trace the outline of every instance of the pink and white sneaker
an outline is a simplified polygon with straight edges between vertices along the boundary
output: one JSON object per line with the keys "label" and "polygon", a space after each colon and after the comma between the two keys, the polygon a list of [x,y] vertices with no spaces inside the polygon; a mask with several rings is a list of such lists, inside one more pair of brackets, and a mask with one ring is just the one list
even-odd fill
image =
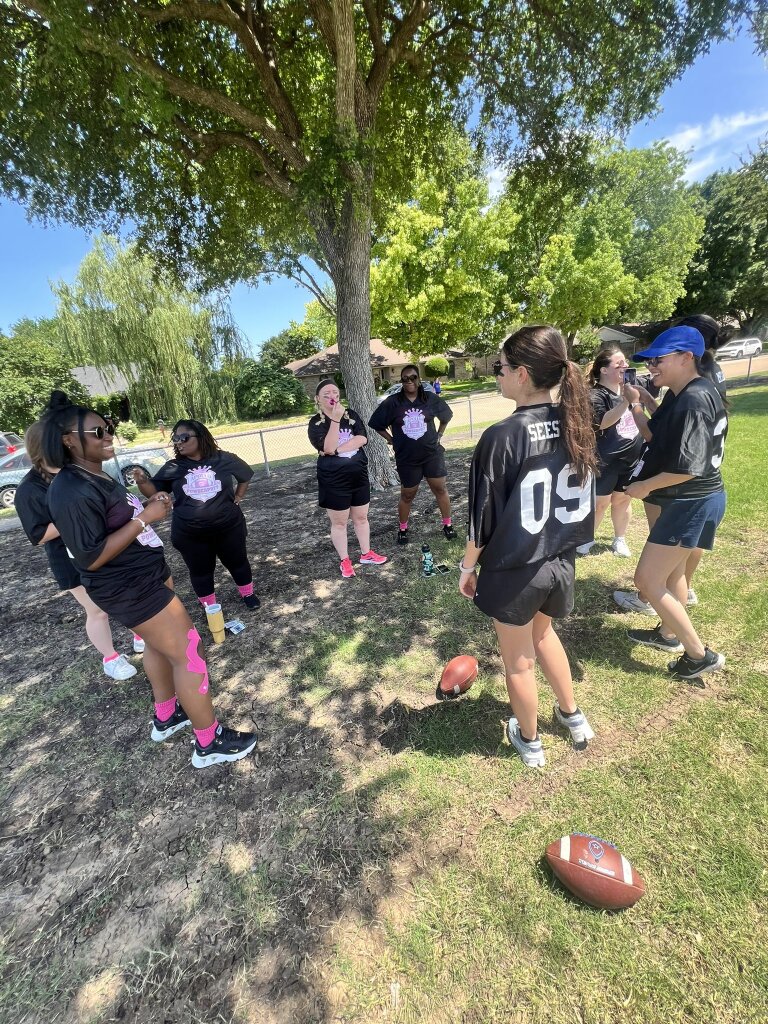
{"label": "pink and white sneaker", "polygon": [[354,577],[356,574],[349,556],[340,562],[340,569],[342,577],[347,578]]}
{"label": "pink and white sneaker", "polygon": [[388,561],[387,557],[379,554],[372,550],[371,550],[366,553],[361,555],[359,560],[360,564],[381,565]]}

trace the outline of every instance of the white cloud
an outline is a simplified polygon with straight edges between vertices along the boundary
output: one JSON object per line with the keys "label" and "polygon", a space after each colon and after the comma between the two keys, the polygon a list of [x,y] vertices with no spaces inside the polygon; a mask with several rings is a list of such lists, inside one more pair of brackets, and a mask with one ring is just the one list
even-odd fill
{"label": "white cloud", "polygon": [[495,199],[503,190],[506,179],[506,171],[501,167],[493,167],[487,175],[490,199]]}
{"label": "white cloud", "polygon": [[740,155],[745,157],[748,151],[768,130],[768,110],[750,112],[738,112],[727,116],[715,115],[706,123],[684,126],[667,137],[666,141],[676,148],[687,153],[691,159],[685,174],[687,181],[695,181],[714,171],[729,168],[738,164]]}

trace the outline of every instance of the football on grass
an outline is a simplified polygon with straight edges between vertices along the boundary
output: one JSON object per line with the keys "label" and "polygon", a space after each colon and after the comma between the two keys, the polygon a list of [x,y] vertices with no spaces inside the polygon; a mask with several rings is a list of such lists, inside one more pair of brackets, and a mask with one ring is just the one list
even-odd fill
{"label": "football on grass", "polygon": [[613,844],[593,836],[575,833],[552,842],[546,849],[546,858],[554,874],[571,893],[587,904],[603,909],[614,910],[625,909],[635,904],[645,892],[645,884],[630,863]]}
{"label": "football on grass", "polygon": [[475,658],[465,655],[461,655],[452,659],[446,664],[436,691],[437,700],[446,700],[455,698],[466,692],[471,686],[478,674],[478,664]]}

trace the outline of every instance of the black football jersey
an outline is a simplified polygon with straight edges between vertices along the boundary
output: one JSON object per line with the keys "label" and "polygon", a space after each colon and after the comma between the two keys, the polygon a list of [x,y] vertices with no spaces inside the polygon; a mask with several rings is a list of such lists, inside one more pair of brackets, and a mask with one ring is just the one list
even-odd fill
{"label": "black football jersey", "polygon": [[469,483],[469,539],[484,550],[479,560],[485,570],[506,570],[557,557],[593,539],[595,493],[594,480],[591,476],[582,483],[578,481],[564,444],[559,405],[548,403],[521,408],[484,432],[473,454]]}

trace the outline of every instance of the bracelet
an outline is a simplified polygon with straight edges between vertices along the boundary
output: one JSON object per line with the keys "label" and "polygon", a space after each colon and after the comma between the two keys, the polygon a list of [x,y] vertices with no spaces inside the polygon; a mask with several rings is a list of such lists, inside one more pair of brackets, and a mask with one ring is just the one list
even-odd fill
{"label": "bracelet", "polygon": [[477,567],[477,563],[471,567],[467,567],[463,564],[463,558],[459,565],[460,572],[465,573],[471,573],[475,571]]}
{"label": "bracelet", "polygon": [[634,402],[629,404],[629,408],[630,410],[634,410],[636,408],[642,408],[642,403],[640,402]]}
{"label": "bracelet", "polygon": [[148,528],[147,525],[140,517],[136,516],[134,520],[134,521],[139,523],[140,524],[142,528],[142,532]]}

